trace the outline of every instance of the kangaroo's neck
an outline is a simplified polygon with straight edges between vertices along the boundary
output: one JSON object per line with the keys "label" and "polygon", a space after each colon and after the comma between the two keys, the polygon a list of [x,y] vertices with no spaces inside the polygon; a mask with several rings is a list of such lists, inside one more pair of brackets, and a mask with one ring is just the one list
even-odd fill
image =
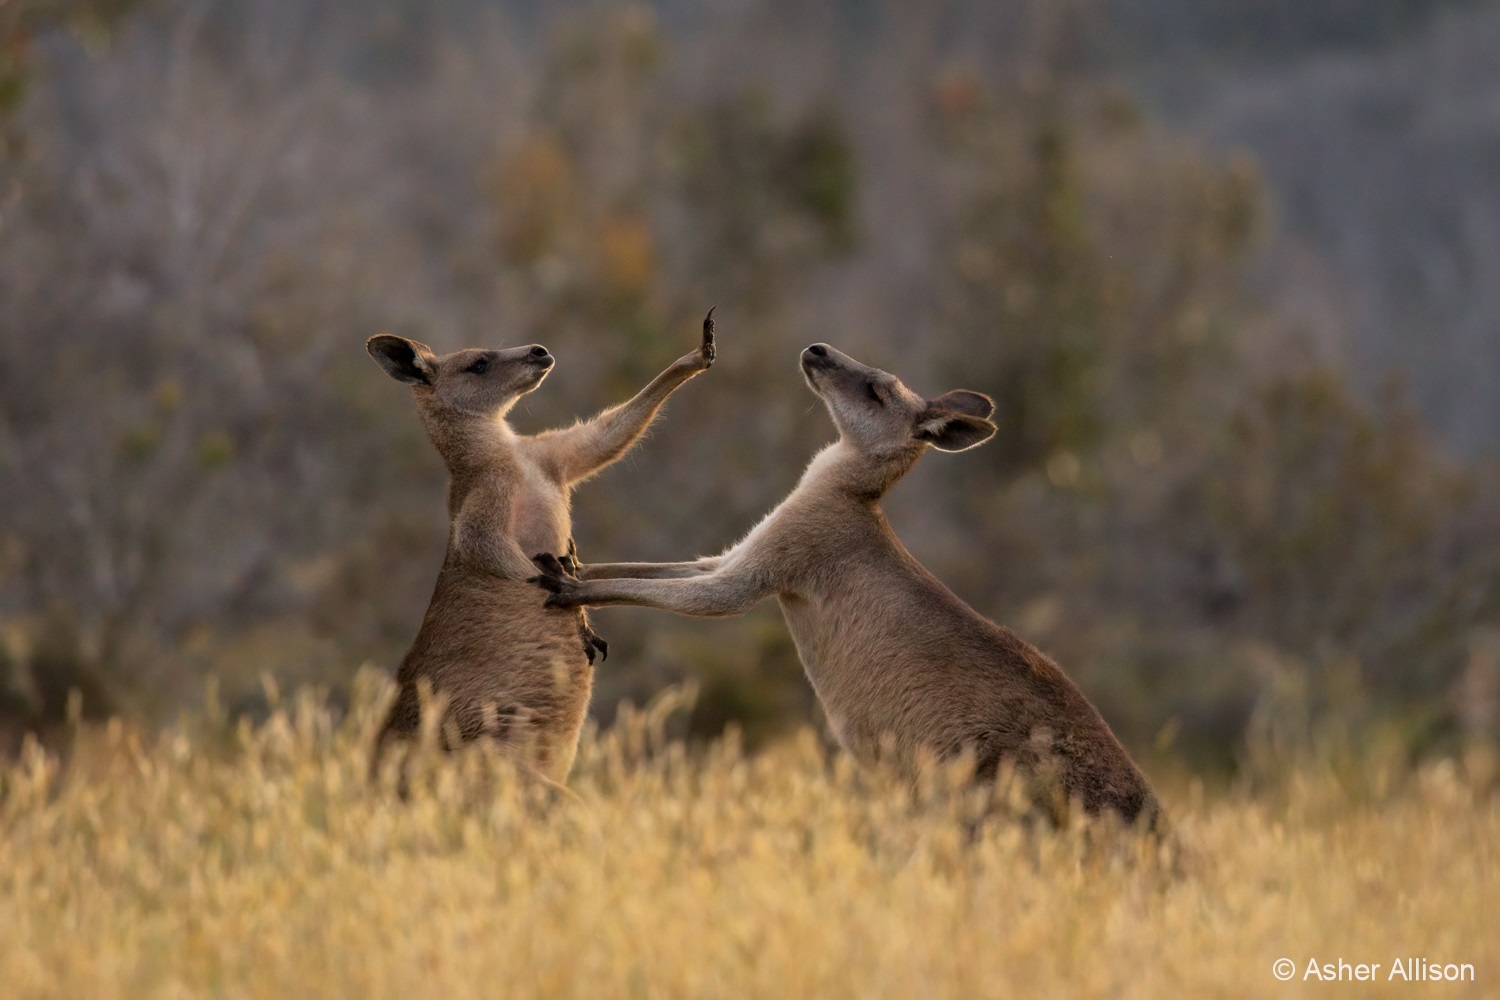
{"label": "kangaroo's neck", "polygon": [[870,509],[879,514],[879,501],[913,466],[923,451],[918,447],[882,454],[871,454],[859,451],[847,442],[840,440],[826,447],[813,458],[803,475],[798,491],[817,496],[821,502],[839,505],[846,504]]}
{"label": "kangaroo's neck", "polygon": [[427,434],[442,458],[451,476],[450,500],[461,500],[475,482],[484,479],[493,480],[518,463],[519,452],[516,435],[500,414],[474,414],[423,405],[419,402],[419,411]]}

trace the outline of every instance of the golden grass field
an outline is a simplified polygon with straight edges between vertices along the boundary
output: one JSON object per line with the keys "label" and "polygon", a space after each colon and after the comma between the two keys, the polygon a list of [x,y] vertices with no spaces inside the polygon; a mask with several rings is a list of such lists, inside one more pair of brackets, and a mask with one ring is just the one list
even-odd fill
{"label": "golden grass field", "polygon": [[[915,809],[907,796],[858,775],[808,733],[751,758],[725,743],[695,754],[658,736],[671,699],[585,742],[568,797],[519,785],[480,754],[432,763],[406,802],[365,780],[370,707],[338,723],[309,696],[279,710],[263,726],[230,725],[211,711],[160,736],[139,736],[119,724],[79,734],[64,766],[33,748],[0,772],[0,994],[7,998],[586,997],[911,997],[1500,996],[1500,800],[1453,761],[1345,778],[1309,765],[1264,794],[1162,789],[1183,858],[1136,836],[1084,827],[1052,832],[996,821],[974,840],[941,804]],[[1473,981],[1432,983],[1387,980],[1394,957],[1472,964]],[[1335,985],[1302,978],[1309,960],[1381,964],[1375,982]],[[1276,981],[1272,963],[1286,957],[1297,965],[1292,982]]]}

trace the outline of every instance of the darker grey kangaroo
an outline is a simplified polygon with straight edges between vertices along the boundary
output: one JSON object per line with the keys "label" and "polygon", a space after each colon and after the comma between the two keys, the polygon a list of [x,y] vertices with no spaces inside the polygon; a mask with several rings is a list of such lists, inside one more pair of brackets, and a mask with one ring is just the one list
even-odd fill
{"label": "darker grey kangaroo", "polygon": [[399,692],[378,739],[375,758],[390,738],[412,735],[420,725],[419,683],[425,680],[446,703],[445,722],[465,741],[485,734],[544,776],[560,783],[570,770],[591,693],[594,651],[608,648],[588,627],[580,612],[543,608],[526,580],[535,572],[530,555],[545,551],[573,553],[568,502],[573,486],[617,459],[637,441],[669,396],[688,380],[711,366],[716,356],[712,312],[704,320],[700,347],[671,365],[633,398],[574,426],[530,436],[515,433],[504,417],[521,396],[537,388],[555,362],[541,345],[499,350],[468,349],[437,357],[426,345],[393,336],[374,336],[366,347],[390,376],[410,385],[425,429],[448,467],[450,532],[445,560],[423,623],[397,674]]}
{"label": "darker grey kangaroo", "polygon": [[811,389],[823,398],[841,437],[814,458],[794,491],[740,542],[719,556],[684,563],[585,565],[575,578],[561,572],[556,560],[542,557],[536,582],[552,592],[546,607],[567,608],[629,604],[707,616],[740,615],[765,596],[776,594],[806,670],[840,742],[862,762],[890,759],[911,775],[924,755],[946,760],[970,752],[980,781],[993,780],[1003,767],[1049,771],[1057,782],[1037,792],[1045,801],[1058,790],[1091,812],[1114,811],[1129,820],[1154,824],[1158,804],[1146,780],[1093,705],[1052,660],[1013,633],[979,615],[926,570],[901,544],[882,513],[879,500],[928,450],[960,451],[979,445],[995,433],[990,398],[960,389],[927,401],[892,376],[819,343],[802,352],[801,367]]}

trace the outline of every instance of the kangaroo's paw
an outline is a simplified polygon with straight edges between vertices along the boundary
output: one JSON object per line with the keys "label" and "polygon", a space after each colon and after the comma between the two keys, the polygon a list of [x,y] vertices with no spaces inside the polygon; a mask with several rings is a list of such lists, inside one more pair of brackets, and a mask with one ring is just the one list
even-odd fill
{"label": "kangaroo's paw", "polygon": [[552,595],[545,600],[545,608],[570,608],[582,606],[582,601],[577,593],[582,583],[574,576],[567,573],[556,556],[549,553],[542,553],[533,557],[533,561],[543,572],[525,581],[548,591]]}
{"label": "kangaroo's paw", "polygon": [[575,541],[570,537],[568,541],[568,552],[558,560],[562,568],[569,576],[578,577],[581,566]]}

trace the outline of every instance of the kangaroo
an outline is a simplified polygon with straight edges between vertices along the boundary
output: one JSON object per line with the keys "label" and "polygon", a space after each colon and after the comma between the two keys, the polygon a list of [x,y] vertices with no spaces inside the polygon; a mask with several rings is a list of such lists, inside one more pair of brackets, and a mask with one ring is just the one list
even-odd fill
{"label": "kangaroo", "polygon": [[533,435],[519,435],[506,422],[507,413],[523,395],[536,389],[554,366],[554,357],[540,344],[502,350],[467,349],[439,356],[424,344],[391,335],[373,336],[366,345],[371,356],[393,379],[410,385],[422,423],[449,470],[448,505],[450,528],[445,559],[422,625],[397,674],[398,692],[375,745],[375,763],[388,740],[413,735],[420,726],[422,682],[446,702],[445,722],[463,742],[486,735],[543,777],[560,784],[571,769],[591,693],[595,650],[607,656],[607,644],[589,629],[582,612],[543,608],[526,579],[535,573],[530,554],[542,551],[569,553],[558,571],[567,572],[577,564],[570,526],[570,490],[623,455],[639,439],[672,392],[713,364],[716,352],[712,309],[704,320],[700,347],[672,364],[634,397],[573,426]]}
{"label": "kangaroo", "polygon": [[741,541],[720,555],[683,563],[583,565],[574,576],[563,572],[555,557],[539,556],[536,583],[551,592],[544,605],[556,609],[635,604],[699,616],[741,615],[764,597],[775,594],[810,680],[839,742],[863,764],[889,759],[910,777],[925,756],[945,760],[972,753],[976,780],[991,783],[1005,766],[1027,773],[1048,770],[1057,781],[1051,790],[1080,800],[1088,812],[1115,811],[1128,820],[1154,824],[1157,802],[1147,781],[1094,706],[1051,659],[1007,629],[982,617],[933,576],[902,545],[883,514],[879,501],[930,447],[953,453],[975,447],[995,434],[990,397],[960,389],[927,401],[885,371],[869,367],[821,343],[802,352],[801,367],[807,383],[825,402],[840,438],[813,458],[794,491]]}

